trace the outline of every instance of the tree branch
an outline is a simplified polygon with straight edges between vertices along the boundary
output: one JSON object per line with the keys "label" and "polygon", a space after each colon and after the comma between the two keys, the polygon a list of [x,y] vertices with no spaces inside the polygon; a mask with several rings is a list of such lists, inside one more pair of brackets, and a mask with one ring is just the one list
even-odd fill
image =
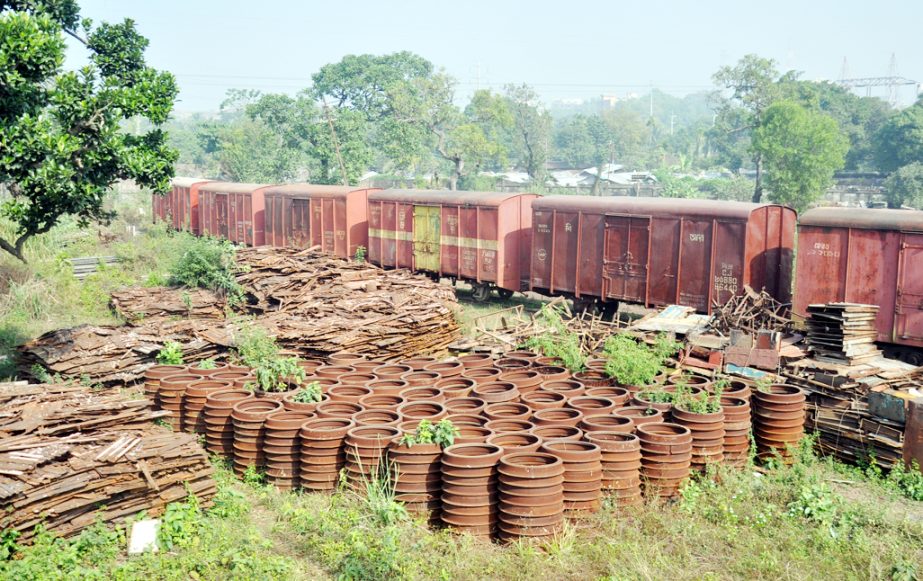
{"label": "tree branch", "polygon": [[78,41],[84,45],[84,46],[88,46],[88,41],[80,36],[76,31],[64,27],[64,32]]}

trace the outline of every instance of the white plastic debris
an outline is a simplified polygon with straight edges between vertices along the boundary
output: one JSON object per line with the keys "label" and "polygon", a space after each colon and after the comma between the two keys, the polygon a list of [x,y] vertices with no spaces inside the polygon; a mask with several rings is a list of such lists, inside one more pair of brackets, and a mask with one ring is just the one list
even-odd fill
{"label": "white plastic debris", "polygon": [[160,519],[147,519],[133,523],[131,529],[128,550],[128,554],[140,554],[146,552],[158,552],[157,538],[160,523]]}

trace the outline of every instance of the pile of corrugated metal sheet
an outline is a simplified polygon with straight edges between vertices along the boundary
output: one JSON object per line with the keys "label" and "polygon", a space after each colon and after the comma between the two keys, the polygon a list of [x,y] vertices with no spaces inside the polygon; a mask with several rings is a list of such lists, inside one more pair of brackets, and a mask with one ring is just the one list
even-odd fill
{"label": "pile of corrugated metal sheet", "polygon": [[454,315],[456,299],[452,289],[404,270],[384,270],[365,263],[344,260],[310,250],[265,247],[239,250],[238,259],[246,269],[237,278],[247,294],[249,312],[257,315],[256,324],[267,328],[284,348],[306,355],[323,355],[339,351],[347,351],[368,354],[380,359],[395,359],[441,351],[458,338],[459,332]]}
{"label": "pile of corrugated metal sheet", "polygon": [[225,317],[226,299],[217,293],[203,289],[183,289],[179,291],[171,288],[151,287],[122,289],[111,294],[110,307],[128,323],[134,325],[142,325],[153,321],[167,319],[174,320],[183,318],[220,320]]}
{"label": "pile of corrugated metal sheet", "polygon": [[821,451],[849,463],[869,461],[872,457],[881,466],[889,468],[901,460],[903,454],[905,425],[904,400],[913,395],[912,390],[920,388],[919,373],[910,365],[894,360],[876,358],[864,364],[850,367],[829,364],[807,359],[783,372],[789,382],[804,389],[808,396],[808,412],[805,427],[820,434],[818,444]]}
{"label": "pile of corrugated metal sheet", "polygon": [[[237,277],[246,299],[235,307],[241,314],[254,315],[253,324],[266,328],[285,349],[303,355],[322,356],[339,351],[356,352],[387,360],[444,351],[460,334],[454,315],[456,300],[452,289],[404,270],[384,270],[368,264],[336,258],[311,250],[265,247],[238,251],[237,258],[243,269]],[[113,296],[113,306],[132,323],[129,327],[85,326],[49,332],[20,348],[23,374],[31,374],[33,364],[66,378],[82,378],[109,385],[130,383],[139,380],[168,340],[180,343],[186,363],[209,358],[223,358],[234,343],[236,321],[225,319],[224,304],[211,292],[192,289],[148,288],[121,290]]]}
{"label": "pile of corrugated metal sheet", "polygon": [[202,506],[208,506],[216,491],[212,466],[195,435],[176,433],[154,424],[154,419],[169,412],[153,411],[147,399],[133,399],[116,389],[96,389],[78,385],[20,384],[0,384],[0,497],[5,509],[0,515],[0,530],[11,529],[21,532],[20,541],[29,541],[38,523],[54,534],[66,537],[78,533],[98,520],[109,523],[122,521],[142,511],[153,517],[161,514],[167,504],[194,494]]}
{"label": "pile of corrugated metal sheet", "polygon": [[881,355],[875,344],[876,337],[875,320],[879,309],[878,305],[847,303],[828,303],[808,305],[807,334],[807,341],[818,360],[849,364],[853,364],[874,358]]}
{"label": "pile of corrugated metal sheet", "polygon": [[219,357],[226,352],[229,334],[225,328],[226,321],[185,319],[176,321],[150,320],[136,326],[100,326],[86,325],[49,332],[27,343],[19,349],[22,375],[35,375],[34,366],[39,366],[52,375],[110,385],[127,384],[140,380],[147,368],[155,364],[155,357],[169,340],[181,344],[185,361],[190,362]]}

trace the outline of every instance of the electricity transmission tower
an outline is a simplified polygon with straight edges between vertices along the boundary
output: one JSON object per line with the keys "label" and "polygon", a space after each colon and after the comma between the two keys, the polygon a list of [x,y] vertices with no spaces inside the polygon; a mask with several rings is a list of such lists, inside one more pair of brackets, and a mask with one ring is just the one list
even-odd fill
{"label": "electricity transmission tower", "polygon": [[896,56],[892,53],[888,76],[878,77],[850,78],[844,78],[848,72],[848,67],[845,57],[841,73],[841,78],[835,83],[851,89],[866,88],[866,96],[871,96],[872,87],[887,87],[888,93],[888,101],[892,107],[896,106],[898,102],[898,87],[911,85],[919,88],[919,83],[917,81],[900,76],[897,72]]}

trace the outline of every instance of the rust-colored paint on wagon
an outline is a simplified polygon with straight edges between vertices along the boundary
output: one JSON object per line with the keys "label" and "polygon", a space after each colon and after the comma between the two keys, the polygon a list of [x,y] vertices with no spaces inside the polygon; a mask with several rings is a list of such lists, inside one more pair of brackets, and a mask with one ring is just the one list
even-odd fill
{"label": "rust-colored paint on wagon", "polygon": [[528,289],[528,260],[531,241],[531,202],[538,197],[534,194],[517,193],[406,190],[382,190],[368,194],[369,220],[369,261],[380,266],[430,272],[444,276],[484,283],[492,283],[503,290],[518,291]]}
{"label": "rust-colored paint on wagon", "polygon": [[275,246],[320,247],[322,251],[344,258],[355,257],[358,246],[368,248],[367,194],[378,189],[347,186],[300,184],[291,184],[266,188],[265,193],[265,219],[266,243]]}
{"label": "rust-colored paint on wagon", "polygon": [[176,177],[171,180],[171,190],[162,196],[154,193],[153,202],[155,220],[169,222],[174,229],[188,231],[197,235],[201,233],[200,216],[198,205],[199,198],[198,193],[201,186],[212,181],[203,178],[181,177]]}
{"label": "rust-colored paint on wagon", "polygon": [[809,303],[848,302],[880,305],[876,320],[877,341],[923,348],[923,211],[857,208],[831,208],[812,209],[800,217],[794,310],[797,315],[805,317]]}
{"label": "rust-colored paint on wagon", "polygon": [[201,233],[224,238],[240,244],[251,246],[261,246],[265,244],[264,224],[265,220],[265,204],[264,191],[272,185],[264,184],[221,182],[210,182],[199,187],[199,215],[201,223]]}
{"label": "rust-colored paint on wagon", "polygon": [[783,303],[791,300],[791,276],[796,217],[795,211],[784,206],[735,202],[633,197],[549,196],[533,201],[531,272],[531,289],[541,293],[639,303],[651,306],[678,304],[692,307],[701,312],[710,312],[714,304],[721,304],[743,291],[744,284],[758,290],[764,288]]}

